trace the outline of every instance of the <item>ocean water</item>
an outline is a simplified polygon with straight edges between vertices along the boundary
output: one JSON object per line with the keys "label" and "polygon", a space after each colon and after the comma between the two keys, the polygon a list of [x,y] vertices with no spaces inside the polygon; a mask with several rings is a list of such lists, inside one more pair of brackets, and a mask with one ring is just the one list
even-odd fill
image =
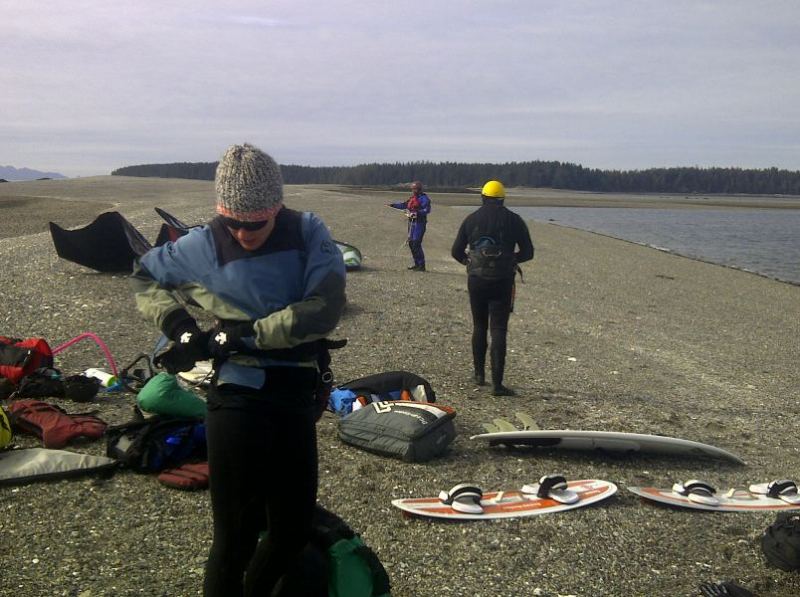
{"label": "ocean water", "polygon": [[650,246],[676,254],[757,273],[772,278],[800,285],[800,209],[743,209],[729,210],[707,209],[603,208],[545,207],[520,207],[512,209],[526,219],[586,230]]}

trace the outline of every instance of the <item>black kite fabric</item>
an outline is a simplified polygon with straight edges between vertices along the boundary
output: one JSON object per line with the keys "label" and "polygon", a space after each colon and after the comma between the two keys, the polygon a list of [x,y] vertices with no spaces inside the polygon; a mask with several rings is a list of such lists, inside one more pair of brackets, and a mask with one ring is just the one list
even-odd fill
{"label": "black kite fabric", "polygon": [[[49,222],[50,231],[56,251],[60,257],[97,271],[107,273],[132,272],[134,259],[144,254],[154,246],[159,246],[185,235],[193,226],[187,224],[157,206],[155,210],[164,221],[153,246],[121,213],[115,211],[102,213],[91,223],[85,227],[73,230],[64,229],[53,222]],[[344,254],[347,270],[358,269],[361,264],[361,255],[359,250],[353,246],[339,241],[334,241]]]}
{"label": "black kite fabric", "polygon": [[134,259],[148,251],[152,246],[133,225],[118,212],[106,212],[101,214],[90,224],[80,229],[68,230],[62,228],[53,222],[48,223],[56,252],[60,257],[101,272],[131,272]]}

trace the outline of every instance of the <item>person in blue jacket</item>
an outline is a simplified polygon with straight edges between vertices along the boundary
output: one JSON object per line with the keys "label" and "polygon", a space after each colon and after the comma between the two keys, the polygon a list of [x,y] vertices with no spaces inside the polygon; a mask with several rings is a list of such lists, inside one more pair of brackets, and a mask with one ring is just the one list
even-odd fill
{"label": "person in blue jacket", "polygon": [[[205,596],[268,595],[299,556],[310,537],[318,483],[315,393],[319,383],[318,360],[328,334],[336,327],[345,303],[345,269],[341,254],[322,221],[312,213],[295,211],[283,206],[283,185],[279,165],[262,150],[246,144],[230,146],[218,164],[215,181],[217,215],[208,225],[194,229],[176,241],[150,250],[136,262],[132,278],[138,310],[172,341],[170,348],[158,356],[158,363],[171,373],[192,369],[196,361],[212,358],[215,372],[209,392],[206,422],[213,526],[213,538],[204,581]],[[215,323],[205,332],[186,306],[194,304]],[[259,532],[267,528],[267,537],[259,542]]]}
{"label": "person in blue jacket", "polygon": [[427,217],[431,210],[431,201],[427,194],[423,192],[422,182],[414,181],[411,186],[412,195],[408,200],[387,204],[392,208],[404,210],[405,214],[408,219],[408,236],[407,240],[414,264],[407,269],[414,271],[426,271],[425,256],[422,247],[422,241],[427,227]]}

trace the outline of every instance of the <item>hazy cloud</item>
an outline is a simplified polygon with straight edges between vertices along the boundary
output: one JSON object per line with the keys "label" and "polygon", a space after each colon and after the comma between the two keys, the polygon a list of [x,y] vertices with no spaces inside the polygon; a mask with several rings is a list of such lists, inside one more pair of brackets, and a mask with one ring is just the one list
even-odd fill
{"label": "hazy cloud", "polygon": [[276,19],[272,19],[253,16],[236,15],[232,16],[227,16],[223,17],[223,20],[236,24],[252,26],[272,28],[283,27],[289,25],[288,21],[283,21]]}
{"label": "hazy cloud", "polygon": [[634,168],[680,165],[800,168],[800,41],[794,30],[800,10],[794,1],[617,1],[461,0],[445,3],[416,0],[363,2],[330,0],[156,2],[149,0],[124,5],[93,0],[29,3],[0,0],[4,23],[0,46],[4,63],[0,107],[0,162],[75,175],[104,174],[119,166],[137,163],[216,160],[228,144],[247,140],[262,146],[282,162],[315,165],[404,160],[496,161],[546,159],[578,162],[590,167]]}

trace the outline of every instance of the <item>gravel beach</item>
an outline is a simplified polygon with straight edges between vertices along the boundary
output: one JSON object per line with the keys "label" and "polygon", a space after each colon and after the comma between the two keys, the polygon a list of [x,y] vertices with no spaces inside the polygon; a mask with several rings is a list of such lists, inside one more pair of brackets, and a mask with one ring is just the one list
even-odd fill
{"label": "gravel beach", "polygon": [[[702,581],[734,579],[761,597],[800,595],[800,576],[766,568],[758,540],[775,513],[705,513],[659,507],[642,501],[624,488],[628,485],[672,486],[672,482],[700,478],[721,489],[800,475],[800,445],[796,444],[800,388],[800,287],[626,242],[550,224],[530,223],[537,256],[524,269],[510,325],[506,380],[519,396],[501,399],[471,384],[470,318],[464,268],[450,258],[450,246],[466,210],[450,206],[479,203],[478,195],[431,195],[433,207],[424,244],[428,272],[410,272],[403,216],[383,206],[408,194],[318,186],[288,186],[286,206],[319,213],[336,238],[359,247],[364,255],[364,269],[348,274],[348,307],[333,338],[349,338],[348,346],[334,353],[334,371],[339,382],[383,371],[408,369],[430,380],[440,402],[456,409],[458,436],[445,456],[424,464],[409,464],[346,447],[337,438],[337,417],[327,412],[319,423],[320,502],[346,519],[379,555],[390,575],[394,596],[695,596]],[[163,487],[154,477],[122,471],[105,481],[91,478],[0,488],[0,596],[182,596],[202,594],[203,569],[212,536],[208,492],[187,493]],[[97,273],[56,257],[46,223],[51,220],[65,227],[83,226],[104,210],[119,210],[152,241],[161,222],[152,207],[160,206],[190,224],[206,221],[214,211],[212,182],[96,176],[82,179],[0,184],[0,336],[45,337],[53,347],[89,330],[104,339],[121,367],[152,346],[158,333],[138,316],[126,276]],[[393,498],[435,495],[459,482],[472,481],[487,490],[518,488],[551,473],[610,480],[620,486],[616,496],[595,506],[549,516],[453,524],[405,518],[389,503]],[[579,429],[660,434],[709,443],[739,455],[747,466],[709,459],[494,448],[468,438],[496,417],[513,421],[515,412],[529,413],[543,429]],[[111,425],[132,419],[133,394],[105,392],[91,405],[52,400],[71,412],[94,410]],[[107,365],[96,346],[83,341],[57,355],[56,365],[65,375]],[[560,205],[586,201],[586,195],[527,190],[523,201],[511,189],[509,203]],[[105,441],[69,445],[70,450],[104,454]],[[17,435],[18,447],[39,446],[35,437]],[[618,199],[637,206],[649,200]]]}

